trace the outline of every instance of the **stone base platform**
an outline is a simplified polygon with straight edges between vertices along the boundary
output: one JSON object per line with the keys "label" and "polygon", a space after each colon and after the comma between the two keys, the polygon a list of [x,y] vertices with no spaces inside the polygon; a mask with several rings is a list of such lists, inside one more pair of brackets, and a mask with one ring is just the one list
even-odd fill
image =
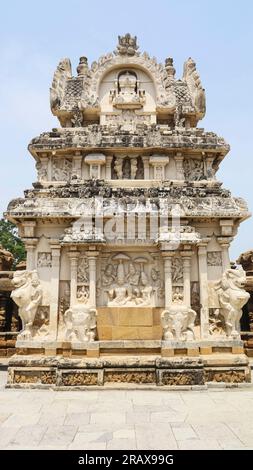
{"label": "stone base platform", "polygon": [[193,357],[181,356],[163,357],[159,355],[132,355],[102,356],[98,358],[53,356],[31,355],[14,355],[9,362],[7,388],[52,388],[56,389],[98,387],[106,386],[116,388],[133,386],[137,388],[153,386],[182,387],[203,386],[216,383],[233,384],[240,384],[250,382],[250,370],[247,357],[243,354],[221,353],[216,353]]}
{"label": "stone base platform", "polygon": [[15,354],[16,352],[16,340],[18,333],[14,332],[0,332],[0,357],[9,357]]}
{"label": "stone base platform", "polygon": [[142,340],[116,340],[85,342],[47,341],[44,338],[41,342],[37,340],[25,341],[18,340],[16,344],[17,355],[39,354],[49,356],[54,356],[61,355],[65,357],[71,357],[75,356],[86,357],[118,356],[139,355],[161,355],[162,357],[185,356],[192,356],[207,355],[215,353],[222,353],[243,354],[243,342],[240,340],[207,340],[203,341],[199,340],[193,341],[184,341]]}
{"label": "stone base platform", "polygon": [[242,332],[241,335],[241,337],[244,343],[244,348],[245,354],[249,357],[253,357],[253,332]]}

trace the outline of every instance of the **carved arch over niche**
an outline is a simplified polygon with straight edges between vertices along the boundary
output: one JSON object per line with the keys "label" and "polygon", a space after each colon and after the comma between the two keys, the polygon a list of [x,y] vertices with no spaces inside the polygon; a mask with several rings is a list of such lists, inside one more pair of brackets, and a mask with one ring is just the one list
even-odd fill
{"label": "carved arch over niche", "polygon": [[87,89],[84,88],[80,102],[80,109],[85,108],[89,105],[93,106],[98,103],[100,86],[105,76],[112,71],[116,69],[127,69],[132,68],[141,70],[149,76],[153,83],[155,91],[157,105],[165,106],[173,110],[176,105],[176,98],[174,93],[170,93],[166,90],[164,85],[167,74],[163,65],[158,63],[155,58],[151,58],[145,51],[142,55],[137,54],[133,57],[129,57],[115,56],[111,53],[101,57],[97,62],[93,62],[91,66],[89,82],[89,102],[91,99],[91,102],[87,103]]}

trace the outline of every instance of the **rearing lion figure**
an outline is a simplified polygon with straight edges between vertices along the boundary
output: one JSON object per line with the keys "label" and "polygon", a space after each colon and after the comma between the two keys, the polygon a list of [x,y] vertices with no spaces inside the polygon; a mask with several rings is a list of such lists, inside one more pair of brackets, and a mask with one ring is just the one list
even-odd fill
{"label": "rearing lion figure", "polygon": [[18,336],[19,339],[32,339],[32,328],[38,307],[41,303],[42,299],[42,289],[38,278],[37,271],[35,270],[33,271],[16,271],[14,274],[13,281],[14,289],[11,294],[12,298],[19,308],[19,316],[21,317],[23,329]]}
{"label": "rearing lion figure", "polygon": [[220,314],[224,317],[226,328],[226,333],[228,337],[236,337],[240,336],[240,319],[242,315],[242,308],[246,303],[251,295],[243,289],[246,281],[246,274],[242,267],[235,269],[227,269],[223,274],[221,279],[214,287],[218,296],[220,307]]}

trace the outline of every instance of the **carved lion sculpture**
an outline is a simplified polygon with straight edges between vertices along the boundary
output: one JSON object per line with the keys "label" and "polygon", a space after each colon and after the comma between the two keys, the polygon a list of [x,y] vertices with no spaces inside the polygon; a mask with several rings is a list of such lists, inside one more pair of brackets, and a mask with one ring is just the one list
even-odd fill
{"label": "carved lion sculpture", "polygon": [[163,340],[176,340],[183,341],[190,340],[194,339],[194,324],[196,316],[196,312],[189,307],[183,303],[182,299],[178,298],[179,296],[174,294],[172,302],[168,309],[164,310],[161,315],[161,322],[163,329]]}
{"label": "carved lion sculpture", "polygon": [[251,295],[244,290],[244,285],[246,281],[246,274],[242,267],[235,269],[227,269],[223,274],[221,279],[214,287],[217,293],[220,306],[220,312],[225,321],[226,333],[228,337],[236,337],[240,336],[240,319],[242,315],[242,308],[246,303]]}
{"label": "carved lion sculpture", "polygon": [[38,276],[37,271],[35,270],[33,271],[16,271],[14,274],[13,281],[14,289],[11,294],[12,298],[19,308],[19,316],[21,317],[23,329],[18,336],[19,339],[31,339],[33,334],[32,329],[37,310],[42,300],[42,290]]}
{"label": "carved lion sculpture", "polygon": [[84,305],[80,303],[75,305],[71,307],[64,313],[65,333],[65,340],[70,341],[94,341],[96,333],[96,316],[97,314],[96,309]]}

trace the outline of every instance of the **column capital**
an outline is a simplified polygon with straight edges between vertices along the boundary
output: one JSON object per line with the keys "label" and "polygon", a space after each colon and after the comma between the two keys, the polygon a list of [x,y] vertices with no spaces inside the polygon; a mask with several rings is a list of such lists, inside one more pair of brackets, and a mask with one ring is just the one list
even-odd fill
{"label": "column capital", "polygon": [[183,156],[182,152],[176,152],[176,153],[174,157],[175,160],[178,161],[183,161],[184,159],[184,154]]}
{"label": "column capital", "polygon": [[193,251],[191,250],[183,250],[185,251],[180,251],[180,257],[181,255],[184,259],[188,259],[190,260],[193,254]]}
{"label": "column capital", "polygon": [[97,258],[98,254],[99,256],[99,251],[86,251],[85,254],[88,258],[93,259],[93,258]]}
{"label": "column capital", "polygon": [[222,246],[228,246],[228,248],[233,240],[233,237],[217,237],[217,239],[218,243]]}
{"label": "column capital", "polygon": [[70,249],[70,251],[68,253],[68,257],[71,259],[76,259],[80,256],[80,252],[75,248],[74,249]]}
{"label": "column capital", "polygon": [[175,256],[175,251],[170,250],[172,251],[166,250],[168,251],[161,251],[162,258],[163,256],[165,259],[168,258],[170,259]]}
{"label": "column capital", "polygon": [[61,248],[61,244],[60,246],[59,240],[51,240],[49,243],[52,250],[60,250]]}
{"label": "column capital", "polygon": [[38,238],[30,238],[22,237],[22,240],[26,248],[35,248],[38,242]]}
{"label": "column capital", "polygon": [[78,150],[74,152],[74,156],[76,157],[80,157],[78,156],[82,157],[82,152],[79,150]]}

